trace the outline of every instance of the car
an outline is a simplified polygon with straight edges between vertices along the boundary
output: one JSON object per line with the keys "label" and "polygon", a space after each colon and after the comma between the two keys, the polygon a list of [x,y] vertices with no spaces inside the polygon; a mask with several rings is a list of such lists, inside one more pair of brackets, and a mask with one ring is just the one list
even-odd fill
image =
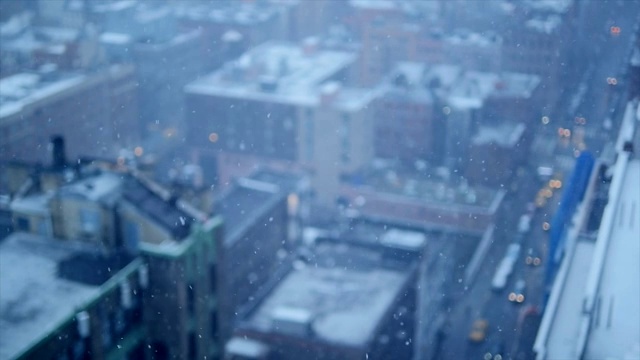
{"label": "car", "polygon": [[504,357],[504,349],[505,347],[503,342],[501,341],[502,342],[495,343],[490,347],[488,351],[484,353],[483,359],[486,360],[502,360]]}
{"label": "car", "polygon": [[528,248],[527,254],[525,258],[525,264],[528,265],[533,266],[537,266],[541,265],[541,258],[537,252],[532,248]]}
{"label": "car", "polygon": [[521,304],[524,302],[525,298],[525,294],[526,284],[524,280],[520,279],[516,281],[513,291],[509,293],[508,298],[509,301],[514,303],[517,304]]}
{"label": "car", "polygon": [[483,319],[478,319],[473,322],[469,336],[469,341],[476,343],[482,342],[486,339],[486,335],[489,324],[487,320]]}
{"label": "car", "polygon": [[525,214],[521,216],[519,220],[517,229],[518,233],[523,234],[529,233],[531,220],[531,215],[527,214]]}

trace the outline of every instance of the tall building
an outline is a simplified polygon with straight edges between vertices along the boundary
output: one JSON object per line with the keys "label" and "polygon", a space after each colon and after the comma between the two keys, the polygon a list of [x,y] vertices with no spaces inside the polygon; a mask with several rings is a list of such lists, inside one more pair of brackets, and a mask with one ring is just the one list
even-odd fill
{"label": "tall building", "polygon": [[[615,149],[616,154],[609,159],[603,157],[596,162],[593,171],[589,173],[587,185],[572,224],[562,236],[560,246],[552,247],[564,254],[557,268],[553,269],[553,283],[534,346],[538,359],[578,358],[583,359],[620,358],[631,359],[640,357],[640,275],[637,268],[640,251],[640,186],[640,161],[637,154],[640,143],[640,108],[637,101],[628,103]],[[571,179],[580,181],[580,176]]]}
{"label": "tall building", "polygon": [[186,87],[188,132],[187,140],[203,161],[211,163],[217,158],[221,185],[226,183],[232,174],[246,175],[258,165],[270,165],[283,169],[307,169],[313,173],[312,184],[322,202],[332,203],[335,197],[340,174],[368,163],[372,157],[370,115],[369,105],[375,96],[376,91],[348,87],[356,57],[354,53],[322,50],[315,39],[308,39],[301,45],[271,42],[258,46],[214,73],[191,83]]}

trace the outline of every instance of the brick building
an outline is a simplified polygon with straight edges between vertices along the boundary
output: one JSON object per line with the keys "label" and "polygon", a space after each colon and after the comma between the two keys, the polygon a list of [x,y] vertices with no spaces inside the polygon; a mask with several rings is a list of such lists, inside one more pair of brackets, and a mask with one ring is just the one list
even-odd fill
{"label": "brick building", "polygon": [[49,157],[47,145],[51,136],[55,134],[62,134],[68,141],[67,151],[72,158],[81,155],[109,157],[115,156],[120,148],[137,146],[139,139],[136,123],[138,111],[134,68],[130,66],[115,65],[97,71],[65,72],[52,69],[42,69],[36,72],[19,73],[0,79],[0,159],[7,160],[46,161]]}
{"label": "brick building", "polygon": [[397,161],[406,166],[413,166],[417,160],[437,166],[443,165],[463,170],[469,155],[468,145],[479,127],[487,125],[496,126],[504,122],[511,123],[519,122],[530,123],[534,118],[534,110],[540,101],[539,77],[525,74],[466,71],[458,66],[446,64],[430,65],[422,63],[400,62],[379,86],[379,95],[374,102],[374,149],[376,157]]}
{"label": "brick building", "polygon": [[525,165],[530,143],[530,137],[527,133],[525,125],[521,123],[517,124],[506,123],[495,126],[481,126],[471,140],[469,152],[472,156],[466,167],[465,177],[473,184],[482,184],[493,187],[497,185],[506,184],[513,178],[519,166]]}
{"label": "brick building", "polygon": [[369,104],[376,95],[376,91],[348,87],[356,57],[354,53],[321,50],[315,40],[306,40],[302,46],[288,43],[269,42],[255,48],[235,61],[227,63],[223,68],[186,86],[188,131],[187,140],[203,161],[213,163],[217,159],[220,179],[218,184],[225,184],[233,174],[247,175],[258,165],[272,165],[281,169],[294,168],[310,170],[313,174],[312,183],[321,201],[332,202],[336,191],[340,173],[368,163],[372,155]]}

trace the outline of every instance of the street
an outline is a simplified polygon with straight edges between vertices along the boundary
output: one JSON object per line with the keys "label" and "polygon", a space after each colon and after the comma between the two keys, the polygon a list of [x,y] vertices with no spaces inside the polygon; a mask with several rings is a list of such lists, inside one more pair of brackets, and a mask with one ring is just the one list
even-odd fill
{"label": "street", "polygon": [[[576,76],[578,83],[566,86],[565,93],[546,123],[540,122],[532,126],[535,134],[528,164],[514,181],[517,190],[510,193],[505,200],[502,218],[496,226],[494,240],[474,282],[453,297],[455,301],[448,320],[449,326],[437,358],[444,359],[483,359],[485,353],[502,344],[504,359],[534,359],[531,347],[534,340],[538,318],[521,327],[518,323],[522,311],[532,305],[541,308],[544,290],[544,266],[547,248],[547,234],[541,225],[546,221],[550,221],[563,191],[555,191],[545,205],[537,210],[531,221],[531,231],[523,238],[520,256],[504,290],[497,292],[491,291],[491,281],[508,245],[516,239],[518,219],[525,213],[527,203],[533,202],[537,193],[544,183],[538,179],[535,171],[539,165],[552,166],[556,177],[567,179],[572,170],[576,154],[582,150],[590,150],[597,156],[601,153],[606,143],[615,140],[620,116],[625,104],[624,94],[626,65],[630,54],[631,42],[639,19],[628,14],[639,14],[639,3],[630,1],[604,2],[592,1],[585,4],[579,29],[583,31],[581,41],[589,46],[585,55],[590,61],[583,76]],[[476,344],[468,340],[472,325],[477,319],[485,319],[488,324],[485,340]],[[525,300],[523,304],[512,304],[506,298],[518,279],[524,279],[526,283]],[[535,267],[525,265],[524,259],[529,248],[542,256],[542,265]],[[609,34],[608,27],[614,24],[623,30],[615,36]],[[558,128],[569,129],[568,136],[559,136]],[[599,22],[586,24],[584,19],[593,19],[595,13]],[[613,125],[607,129],[605,121],[609,117]]]}

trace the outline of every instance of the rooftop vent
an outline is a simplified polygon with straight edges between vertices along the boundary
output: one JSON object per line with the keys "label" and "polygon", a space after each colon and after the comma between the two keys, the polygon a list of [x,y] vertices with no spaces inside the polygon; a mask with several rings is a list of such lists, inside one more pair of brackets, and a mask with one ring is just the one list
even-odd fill
{"label": "rooftop vent", "polygon": [[277,332],[290,335],[301,336],[309,336],[312,331],[313,314],[308,309],[297,308],[285,306],[275,308],[271,315],[272,325],[272,329]]}
{"label": "rooftop vent", "polygon": [[323,84],[320,90],[321,102],[323,104],[329,104],[333,102],[337,98],[341,88],[341,83],[336,81],[326,82],[328,83]]}
{"label": "rooftop vent", "polygon": [[318,38],[314,37],[309,37],[305,39],[304,38],[302,45],[303,54],[306,56],[311,56],[318,52],[319,42]]}
{"label": "rooftop vent", "polygon": [[260,78],[259,84],[260,90],[264,92],[274,92],[277,90],[278,86],[278,79],[274,77],[270,76],[264,76]]}

